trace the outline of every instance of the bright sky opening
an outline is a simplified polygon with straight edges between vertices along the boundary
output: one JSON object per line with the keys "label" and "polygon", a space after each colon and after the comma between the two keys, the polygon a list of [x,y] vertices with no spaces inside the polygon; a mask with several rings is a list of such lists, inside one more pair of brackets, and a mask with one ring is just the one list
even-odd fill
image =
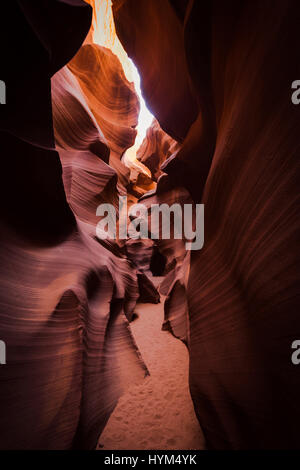
{"label": "bright sky opening", "polygon": [[119,59],[122,65],[126,77],[129,81],[134,83],[135,89],[140,101],[140,110],[137,128],[137,135],[134,146],[127,150],[123,158],[125,165],[128,160],[133,161],[145,168],[143,165],[136,161],[136,154],[146,134],[147,130],[150,126],[154,118],[153,116],[147,107],[141,91],[141,80],[137,69],[134,63],[128,56],[117,36],[114,21],[112,10],[112,0],[87,0],[92,5],[94,10],[93,21],[94,32],[93,33],[93,39],[96,44],[109,48]]}

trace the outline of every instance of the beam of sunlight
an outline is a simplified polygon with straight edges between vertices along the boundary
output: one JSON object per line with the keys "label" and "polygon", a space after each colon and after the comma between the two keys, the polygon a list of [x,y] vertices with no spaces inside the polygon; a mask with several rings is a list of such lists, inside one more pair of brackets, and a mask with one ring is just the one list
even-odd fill
{"label": "beam of sunlight", "polygon": [[139,167],[141,171],[151,176],[151,172],[142,164],[136,160],[136,154],[154,118],[147,107],[141,91],[140,78],[138,71],[134,63],[128,56],[117,36],[114,21],[112,9],[112,0],[86,0],[93,8],[93,39],[94,43],[110,49],[119,59],[122,65],[126,77],[128,81],[133,83],[140,102],[140,111],[138,120],[136,142],[131,148],[127,150],[123,158],[124,163],[128,165],[129,162],[134,162],[135,166]]}

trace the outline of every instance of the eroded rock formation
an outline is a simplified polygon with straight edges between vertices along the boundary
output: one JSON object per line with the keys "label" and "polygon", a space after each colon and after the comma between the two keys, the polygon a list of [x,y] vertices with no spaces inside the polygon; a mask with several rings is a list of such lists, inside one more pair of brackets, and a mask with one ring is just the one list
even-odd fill
{"label": "eroded rock formation", "polygon": [[[300,375],[290,359],[291,343],[300,336],[300,326],[297,301],[299,266],[296,256],[299,242],[298,202],[299,168],[298,109],[291,104],[290,83],[300,75],[297,45],[300,12],[297,0],[198,1],[194,0],[113,0],[113,8],[118,34],[129,56],[133,58],[141,73],[143,93],[163,132],[155,122],[138,154],[158,180],[157,189],[146,171],[139,172],[137,162],[128,170],[120,159],[135,140],[139,101],[117,58],[109,50],[92,43],[92,34],[80,48],[90,28],[92,9],[81,0],[16,1],[1,6],[7,18],[1,30],[1,78],[6,82],[8,106],[0,108],[0,146],[2,155],[0,281],[0,338],[6,342],[8,367],[0,368],[0,448],[93,448],[126,383],[142,378],[147,373],[130,333],[129,323],[137,300],[159,302],[159,295],[146,276],[154,243],[142,243],[137,254],[133,243],[100,242],[95,239],[96,209],[101,202],[117,203],[118,194],[131,190],[131,198],[143,196],[143,203],[203,202],[205,206],[205,241],[203,250],[187,253],[181,240],[158,240],[158,248],[166,260],[166,277],[160,291],[167,296],[164,327],[187,344],[190,355],[190,388],[196,412],[209,448],[299,448],[298,429],[300,414],[298,399]],[[4,47],[10,37],[10,48]]]}
{"label": "eroded rock formation", "polygon": [[154,118],[152,125],[148,128],[146,136],[142,144],[137,153],[137,158],[146,166],[151,170],[152,179],[157,180],[162,173],[160,167],[167,158],[177,151],[180,147],[179,143],[166,134],[160,127],[158,121]]}
{"label": "eroded rock formation", "polygon": [[[190,358],[190,387],[198,417],[210,448],[299,448],[298,429],[300,410],[297,395],[300,384],[300,376],[290,359],[291,344],[300,334],[300,326],[296,296],[300,266],[296,257],[299,236],[299,220],[297,213],[299,178],[298,152],[299,148],[298,111],[291,103],[290,88],[292,81],[299,76],[299,51],[295,51],[300,11],[296,1],[252,1],[206,2],[173,0],[162,2],[115,0],[113,4],[117,30],[124,47],[136,62],[142,77],[142,87],[149,104],[160,124],[172,137],[183,141],[181,149],[162,166],[170,181],[164,181],[165,188],[183,185],[189,190],[195,202],[205,202],[205,244],[201,251],[191,253],[190,273],[186,291],[189,315],[188,330]],[[182,299],[183,289],[174,288],[174,295]]]}
{"label": "eroded rock formation", "polygon": [[[45,1],[38,3],[20,1],[6,7],[18,23],[14,41],[18,57],[26,50],[24,69],[36,80],[14,83],[16,56],[7,54],[5,60],[10,106],[1,110],[1,152],[3,156],[3,171],[7,176],[1,187],[1,194],[6,203],[1,205],[1,306],[0,325],[1,337],[7,344],[7,367],[1,367],[0,401],[1,405],[0,448],[39,449],[94,448],[100,433],[126,384],[144,377],[146,370],[136,349],[128,324],[140,293],[139,286],[147,285],[148,293],[158,300],[156,291],[123,254],[121,245],[105,246],[95,240],[96,208],[103,201],[116,203],[118,174],[108,164],[111,152],[120,155],[134,141],[138,102],[136,95],[122,74],[118,60],[108,51],[88,45],[84,46],[69,66],[60,70],[52,79],[53,114],[57,152],[55,148],[51,106],[50,77],[73,57],[89,29],[92,9],[79,0],[64,1]],[[98,70],[100,60],[106,71],[100,84],[102,101],[95,102],[99,94],[84,93],[84,78],[87,55],[91,68]],[[69,32],[77,33],[67,39],[62,25],[70,24]],[[27,96],[33,97],[31,105],[25,108]],[[25,103],[17,100],[23,92]],[[109,101],[115,93],[116,102]]]}

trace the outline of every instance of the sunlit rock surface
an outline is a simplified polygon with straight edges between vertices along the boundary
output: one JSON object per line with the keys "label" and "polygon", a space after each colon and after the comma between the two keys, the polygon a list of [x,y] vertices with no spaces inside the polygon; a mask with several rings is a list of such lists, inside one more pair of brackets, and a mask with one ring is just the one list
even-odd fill
{"label": "sunlit rock surface", "polygon": [[87,44],[81,47],[79,51],[73,59],[68,65],[68,67],[78,80],[80,86],[90,109],[104,135],[110,149],[110,164],[117,172],[119,176],[119,181],[123,188],[126,188],[130,180],[130,172],[120,160],[125,151],[133,145],[136,137],[136,132],[135,128],[138,121],[139,105],[138,98],[135,92],[133,83],[129,83],[125,76],[122,66],[118,58],[109,49],[93,44]]}
{"label": "sunlit rock surface", "polygon": [[[290,98],[290,85],[299,74],[299,53],[296,49],[300,11],[296,1],[276,2],[246,1],[183,2],[177,1],[159,2],[115,0],[113,4],[118,34],[126,50],[136,60],[142,76],[142,86],[150,106],[163,129],[174,138],[185,139],[179,152],[163,165],[163,171],[168,174],[169,182],[164,181],[164,187],[184,185],[190,192],[195,202],[205,202],[205,244],[201,251],[191,253],[190,271],[186,291],[189,315],[190,387],[196,410],[209,448],[299,448],[299,432],[300,408],[297,396],[300,384],[300,376],[290,358],[292,341],[300,336],[300,324],[296,295],[298,289],[299,265],[297,258],[299,235],[299,220],[297,207],[299,203],[299,115]],[[175,284],[173,291],[178,298],[184,298],[183,288]],[[176,307],[170,300],[168,308],[176,312]],[[175,314],[177,329],[179,318]]]}
{"label": "sunlit rock surface", "polygon": [[137,96],[135,92],[133,83],[129,83],[126,78],[119,59],[110,50],[95,44],[89,44],[81,47],[79,51],[73,59],[67,66],[77,78],[81,87],[90,109],[94,116],[109,144],[111,151],[117,153],[120,159],[123,152],[134,144],[136,133],[134,128],[137,124],[138,120],[139,104]]}
{"label": "sunlit rock surface", "polygon": [[160,167],[163,162],[173,153],[180,148],[178,142],[173,139],[169,136],[161,129],[157,120],[153,120],[152,126],[148,128],[146,136],[142,144],[137,153],[137,158],[146,166],[150,169],[152,177],[156,181],[162,173]]}

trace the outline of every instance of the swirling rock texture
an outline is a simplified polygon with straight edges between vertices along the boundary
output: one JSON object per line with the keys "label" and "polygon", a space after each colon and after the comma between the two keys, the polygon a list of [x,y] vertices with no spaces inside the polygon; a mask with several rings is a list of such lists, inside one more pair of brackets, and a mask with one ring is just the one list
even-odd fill
{"label": "swirling rock texture", "polygon": [[130,180],[130,172],[120,160],[127,149],[134,145],[136,136],[136,132],[135,128],[138,122],[139,106],[138,98],[135,92],[133,83],[129,83],[126,78],[121,64],[118,58],[109,49],[93,44],[86,44],[81,48],[73,59],[68,65],[69,69],[77,78],[88,105],[107,141],[110,149],[110,165],[115,168],[119,176],[120,183],[126,188]]}
{"label": "swirling rock texture", "polygon": [[164,161],[176,151],[177,151],[181,145],[162,130],[157,120],[154,119],[151,126],[147,129],[147,134],[137,153],[137,159],[150,169],[152,178],[156,181],[162,173],[160,167]]}
{"label": "swirling rock texture", "polygon": [[292,342],[300,336],[300,324],[297,299],[299,271],[298,245],[299,241],[298,194],[299,182],[299,109],[291,104],[290,85],[299,75],[299,52],[296,48],[300,11],[297,1],[264,0],[228,1],[215,0],[207,2],[172,0],[161,2],[142,0],[114,0],[113,5],[117,32],[125,48],[140,70],[144,95],[161,126],[168,134],[182,143],[181,149],[164,164],[163,171],[168,174],[164,187],[182,185],[187,187],[195,202],[205,202],[205,244],[201,251],[191,253],[190,271],[187,285],[188,325],[188,344],[190,355],[190,388],[196,411],[209,448],[228,449],[255,448],[299,448],[300,405],[297,397],[300,384],[300,373],[290,360]]}
{"label": "swirling rock texture", "polygon": [[[6,2],[2,12],[15,20],[16,28],[8,51],[3,38],[11,37],[10,20],[1,31],[1,43],[9,105],[0,108],[0,140],[4,178],[1,187],[1,263],[0,324],[1,338],[7,345],[7,365],[0,368],[0,448],[41,449],[94,448],[101,432],[122,391],[128,383],[143,378],[146,372],[127,324],[139,295],[139,285],[145,281],[117,245],[112,247],[101,245],[92,235],[95,231],[95,209],[103,200],[113,202],[117,199],[117,172],[107,165],[110,145],[117,151],[123,151],[133,140],[135,131],[131,127],[136,118],[129,113],[128,100],[116,102],[118,107],[124,106],[126,114],[118,130],[112,123],[112,137],[104,125],[110,117],[113,124],[115,111],[104,113],[102,122],[91,103],[89,95],[83,95],[81,81],[70,71],[85,54],[105,60],[108,52],[86,45],[70,67],[61,69],[76,53],[89,30],[91,19],[91,8],[80,0],[44,0],[39,2],[25,1]],[[114,82],[115,74],[108,72],[117,66],[115,59],[109,55],[111,68],[106,70],[107,83]],[[137,116],[137,99],[126,82],[127,95],[135,102],[134,116]],[[61,68],[52,80],[53,122],[52,117],[50,77]],[[16,79],[19,68],[27,74],[22,81]],[[56,152],[53,126],[54,122],[57,147]]]}
{"label": "swirling rock texture", "polygon": [[[159,238],[155,241],[159,256],[165,258],[165,264],[163,273],[165,276],[159,287],[160,294],[167,296],[164,306],[164,318],[163,329],[171,332],[176,337],[187,343],[188,339],[188,309],[186,292],[189,272],[190,258],[190,252],[186,250],[184,234],[184,227],[182,227],[183,239],[175,239],[173,231],[171,229],[170,238],[166,239],[162,237],[161,228],[152,223],[151,216],[149,216],[148,222],[151,232],[159,234]],[[148,209],[154,204],[167,204],[170,208],[174,205],[181,206],[182,213],[184,210],[184,204],[194,204],[190,195],[186,188],[182,187],[173,188],[165,182],[167,176],[165,173],[159,180],[155,193],[149,193],[144,196],[141,201]],[[153,271],[158,266],[163,264],[161,259],[157,262],[150,262],[150,267]]]}
{"label": "swirling rock texture", "polygon": [[[0,368],[0,448],[93,448],[126,383],[138,380],[147,373],[130,331],[128,324],[140,293],[143,301],[160,301],[156,291],[145,275],[153,244],[143,243],[138,256],[117,242],[103,244],[94,239],[96,219],[94,210],[102,201],[116,203],[118,194],[131,187],[137,197],[152,189],[142,200],[146,202],[205,202],[205,242],[203,250],[186,254],[182,240],[158,241],[159,248],[166,259],[166,278],[160,291],[167,295],[164,326],[187,344],[190,355],[190,388],[196,412],[209,448],[299,448],[298,430],[300,407],[297,400],[300,376],[290,359],[291,343],[300,336],[300,325],[297,302],[299,266],[296,256],[299,238],[298,206],[299,166],[298,109],[290,103],[290,84],[300,75],[297,44],[300,13],[297,0],[239,0],[199,2],[195,0],[113,0],[113,6],[118,35],[141,72],[143,93],[162,130],[174,139],[161,168],[150,169],[159,182],[155,192],[146,173],[126,168],[119,159],[134,142],[139,104],[132,85],[126,79],[118,60],[109,50],[91,43],[91,34],[81,48],[91,25],[92,9],[81,0],[20,0],[0,6],[6,20],[0,30],[1,78],[6,83],[8,105],[0,107],[0,145],[2,154],[0,280],[0,338],[6,342],[9,366]],[[165,134],[154,142],[150,129],[145,146],[156,150],[162,163]]]}

